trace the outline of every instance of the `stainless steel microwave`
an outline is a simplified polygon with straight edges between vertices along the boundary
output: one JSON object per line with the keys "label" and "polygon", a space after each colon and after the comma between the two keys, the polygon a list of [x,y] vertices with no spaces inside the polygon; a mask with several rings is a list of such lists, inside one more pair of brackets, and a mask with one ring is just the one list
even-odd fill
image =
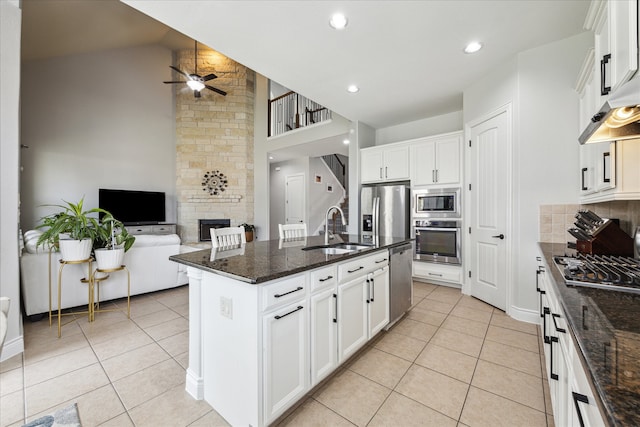
{"label": "stainless steel microwave", "polygon": [[460,218],[461,214],[460,205],[460,188],[445,188],[441,189],[413,189],[414,217],[421,218]]}

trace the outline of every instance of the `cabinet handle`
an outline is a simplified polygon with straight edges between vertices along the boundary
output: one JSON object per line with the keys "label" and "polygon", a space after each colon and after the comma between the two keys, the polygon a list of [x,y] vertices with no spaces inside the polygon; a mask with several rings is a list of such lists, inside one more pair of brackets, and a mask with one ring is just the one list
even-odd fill
{"label": "cabinet handle", "polygon": [[[608,163],[608,157],[610,157],[610,152],[604,152],[603,155],[603,182],[605,183],[609,183],[610,181],[610,168],[607,167]],[[609,172],[609,175],[607,175],[607,172]],[[609,163],[610,165],[610,160]]]}
{"label": "cabinet handle", "polygon": [[542,295],[546,295],[546,291],[542,290],[540,290],[539,298],[540,316],[542,318],[544,317],[544,313],[542,299]]}
{"label": "cabinet handle", "polygon": [[559,379],[558,374],[554,373],[553,370],[554,370],[553,365],[554,356],[553,355],[553,344],[554,342],[558,343],[558,338],[556,337],[551,337],[550,344],[550,378],[557,381]]}
{"label": "cabinet handle", "polygon": [[379,170],[379,175],[381,179],[383,178],[382,167],[380,167]]}
{"label": "cabinet handle", "polygon": [[327,277],[323,279],[319,279],[320,282],[323,282],[329,280],[333,278],[334,277],[330,275],[328,276]]}
{"label": "cabinet handle", "polygon": [[435,171],[436,170],[432,170],[432,182],[436,183],[434,182],[436,182]]}
{"label": "cabinet handle", "polygon": [[439,170],[435,170],[435,182],[438,182],[439,180]]}
{"label": "cabinet handle", "polygon": [[578,417],[579,423],[581,427],[584,427],[584,422],[579,406],[579,402],[580,402],[588,404],[589,402],[588,397],[585,395],[575,392],[572,391],[572,395],[574,403]]}
{"label": "cabinet handle", "polygon": [[546,317],[549,313],[550,315],[550,310],[548,307],[544,307],[543,312],[543,327],[544,339],[544,343],[549,344],[551,343],[550,336],[545,333],[547,333],[546,324]]}
{"label": "cabinet handle", "polygon": [[601,70],[601,95],[603,96],[609,94],[611,90],[611,86],[605,86],[606,84],[606,64],[608,64],[610,59],[611,59],[611,54],[608,54],[603,56],[603,58],[600,62]]}
{"label": "cabinet handle", "polygon": [[542,258],[540,257],[536,257],[536,261],[541,262]]}
{"label": "cabinet handle", "polygon": [[385,167],[385,178],[388,178],[388,167]]}
{"label": "cabinet handle", "polygon": [[288,292],[282,294],[278,294],[274,295],[275,298],[279,298],[298,291],[303,290],[303,287],[300,287],[300,286],[295,289]]}
{"label": "cabinet handle", "polygon": [[443,275],[438,273],[433,273],[429,272],[428,275],[433,276],[439,277],[443,277]]}
{"label": "cabinet handle", "polygon": [[581,171],[581,190],[583,191],[587,191],[588,189],[588,188],[585,184],[585,177],[586,173],[588,170],[588,168],[582,168]]}
{"label": "cabinet handle", "polygon": [[374,302],[375,294],[375,282],[373,277],[371,280],[371,296],[370,301],[373,302]]}
{"label": "cabinet handle", "polygon": [[540,269],[538,268],[536,271],[536,290],[538,293],[542,291],[541,290],[539,286],[539,276],[541,273]]}
{"label": "cabinet handle", "polygon": [[347,270],[348,273],[353,273],[362,269],[364,269],[364,267],[362,266],[359,267],[353,270]]}
{"label": "cabinet handle", "polygon": [[387,261],[387,258],[384,258],[384,259],[376,261],[374,262],[377,264]]}
{"label": "cabinet handle", "polygon": [[371,287],[370,283],[371,281],[370,279],[366,279],[367,287],[367,294],[366,303],[369,304],[371,300]]}
{"label": "cabinet handle", "polygon": [[303,309],[303,306],[298,306],[297,308],[289,312],[282,315],[277,315],[276,314],[275,319],[278,320],[287,316],[298,311]]}
{"label": "cabinet handle", "polygon": [[333,322],[336,323],[337,323],[337,314],[338,310],[337,303],[337,294],[334,293],[333,295],[334,301],[334,315]]}
{"label": "cabinet handle", "polygon": [[556,321],[556,318],[560,318],[561,317],[560,314],[553,313],[552,316],[552,318],[555,329],[557,332],[566,333],[566,329],[562,328],[559,328]]}

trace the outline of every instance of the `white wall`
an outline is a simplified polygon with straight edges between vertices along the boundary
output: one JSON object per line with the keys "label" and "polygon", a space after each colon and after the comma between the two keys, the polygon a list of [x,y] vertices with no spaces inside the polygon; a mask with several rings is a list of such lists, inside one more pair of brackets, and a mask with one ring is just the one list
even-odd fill
{"label": "white wall", "polygon": [[[310,235],[317,235],[319,227],[323,229],[326,211],[331,206],[336,205],[343,199],[344,191],[342,187],[321,158],[300,157],[292,160],[270,164],[270,187],[270,239],[278,239],[278,224],[285,223],[285,189],[286,177],[297,174],[303,174],[305,178],[305,183],[307,190],[305,195],[307,232]],[[322,175],[322,183],[315,183],[314,179],[316,174]],[[327,185],[332,185],[334,192],[327,192]]]}
{"label": "white wall", "polygon": [[428,136],[457,131],[461,130],[463,126],[463,111],[454,112],[438,116],[430,117],[402,124],[379,129],[376,130],[375,145],[380,145]]}
{"label": "white wall", "polygon": [[167,198],[167,222],[176,222],[175,107],[171,86],[161,83],[171,77],[172,52],[160,46],[144,46],[25,62],[22,69],[22,91],[22,143],[30,148],[22,150],[21,200],[22,204],[21,223],[23,230],[32,228],[42,216],[51,212],[41,204],[61,203],[61,199],[75,202],[85,195],[85,207],[98,207],[98,188],[112,188],[136,190],[165,191]]}
{"label": "white wall", "polygon": [[517,312],[534,311],[536,307],[536,295],[534,286],[538,232],[538,205],[552,203],[575,203],[578,196],[578,96],[572,88],[587,50],[594,40],[589,32],[521,53],[515,58],[499,65],[490,74],[479,79],[464,92],[464,120],[466,124],[508,103],[512,103],[513,111],[513,207],[513,234],[511,241],[513,252],[513,280],[507,280],[512,286],[512,307]]}
{"label": "white wall", "polygon": [[0,243],[0,296],[11,298],[10,309],[8,316],[8,329],[0,360],[5,360],[24,351],[24,345],[20,307],[19,267],[18,248],[19,171],[19,148],[20,144],[19,125],[20,51],[21,23],[22,14],[17,1],[0,1],[0,94],[0,171]]}

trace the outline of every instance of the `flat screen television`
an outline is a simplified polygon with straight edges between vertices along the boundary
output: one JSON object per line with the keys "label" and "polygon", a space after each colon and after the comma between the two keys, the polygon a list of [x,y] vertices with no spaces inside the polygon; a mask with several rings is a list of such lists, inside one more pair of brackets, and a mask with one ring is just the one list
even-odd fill
{"label": "flat screen television", "polygon": [[127,225],[134,225],[157,224],[165,221],[165,192],[138,191],[111,189],[99,189],[99,207],[110,212],[115,218]]}

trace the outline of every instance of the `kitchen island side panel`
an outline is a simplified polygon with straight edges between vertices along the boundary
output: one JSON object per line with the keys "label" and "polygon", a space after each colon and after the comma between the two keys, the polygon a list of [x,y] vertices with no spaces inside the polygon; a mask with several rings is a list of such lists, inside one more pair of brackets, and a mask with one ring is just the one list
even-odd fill
{"label": "kitchen island side panel", "polygon": [[261,339],[259,335],[259,288],[255,286],[218,275],[204,272],[202,286],[202,332],[204,383],[204,399],[231,425],[260,426],[262,418],[260,400],[262,396],[262,373],[260,365]]}

